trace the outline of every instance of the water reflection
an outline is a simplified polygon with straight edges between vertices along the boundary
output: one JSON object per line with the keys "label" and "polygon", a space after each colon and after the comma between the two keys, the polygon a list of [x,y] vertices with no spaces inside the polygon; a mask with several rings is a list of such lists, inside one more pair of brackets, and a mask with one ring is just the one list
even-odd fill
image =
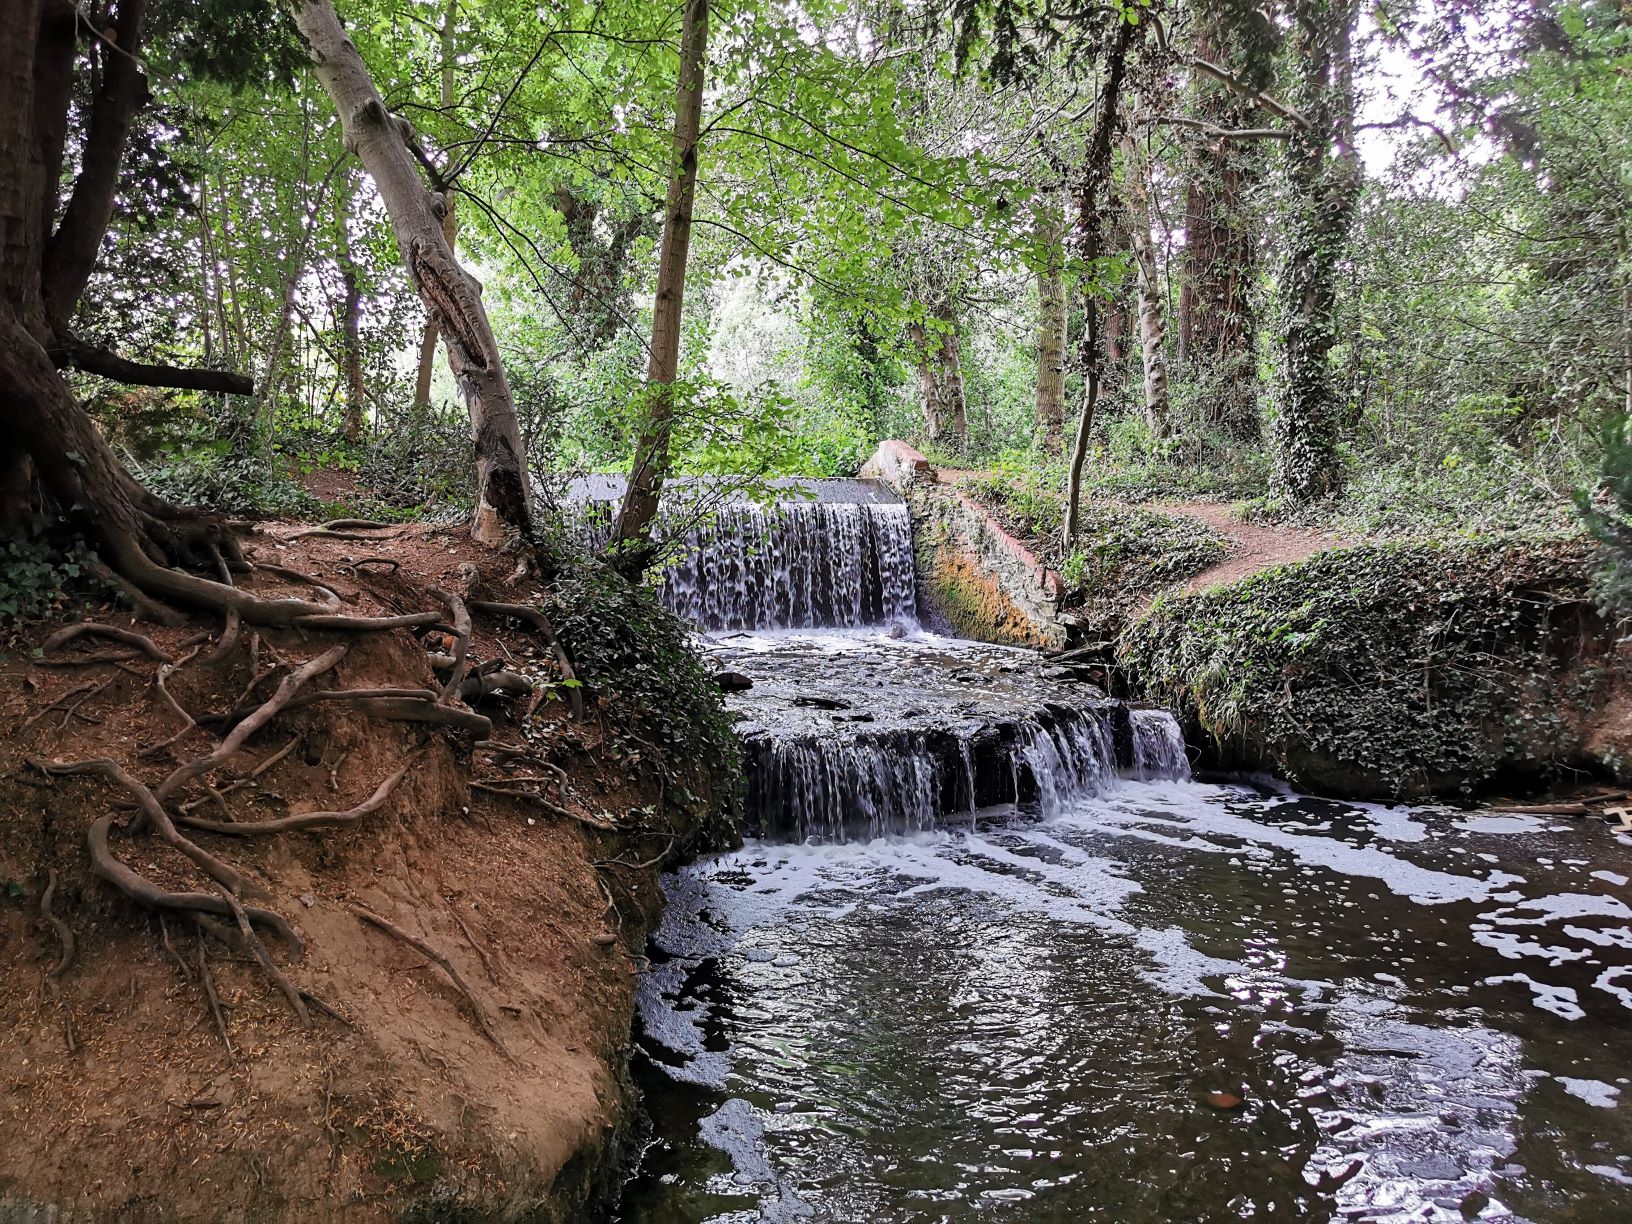
{"label": "water reflection", "polygon": [[1632,1013],[1632,910],[1627,907],[1628,848],[1597,827],[1330,803],[1233,787],[1131,783],[1039,822],[994,812],[972,831],[839,847],[755,845],[668,878],[670,907],[641,996],[647,1088],[659,1126],[622,1218],[656,1222],[806,1219],[839,1221],[1632,1220],[1632,1131],[1621,1102]]}

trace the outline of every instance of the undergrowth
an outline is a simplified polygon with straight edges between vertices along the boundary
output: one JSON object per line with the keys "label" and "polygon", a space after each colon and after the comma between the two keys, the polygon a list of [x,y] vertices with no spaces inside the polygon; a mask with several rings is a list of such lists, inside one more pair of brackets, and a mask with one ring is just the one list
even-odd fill
{"label": "undergrowth", "polygon": [[649,755],[671,781],[665,799],[692,815],[701,845],[725,845],[735,839],[735,815],[742,782],[741,747],[724,707],[720,689],[686,625],[661,604],[652,586],[631,584],[600,560],[565,559],[543,606],[584,684],[602,695],[625,721],[622,749],[632,760]]}
{"label": "undergrowth", "polygon": [[1182,709],[1231,753],[1282,772],[1304,786],[1383,797],[1469,792],[1507,767],[1543,778],[1564,767],[1577,742],[1572,718],[1588,707],[1606,674],[1570,664],[1593,651],[1576,639],[1602,632],[1590,599],[1590,551],[1579,538],[1533,537],[1380,544],[1327,552],[1217,590],[1161,601],[1122,637],[1120,656],[1147,696]]}

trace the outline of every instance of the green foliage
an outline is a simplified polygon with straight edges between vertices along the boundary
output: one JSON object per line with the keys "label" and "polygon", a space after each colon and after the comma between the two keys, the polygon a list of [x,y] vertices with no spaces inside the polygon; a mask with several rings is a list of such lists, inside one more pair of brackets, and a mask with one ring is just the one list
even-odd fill
{"label": "green foliage", "polygon": [[1155,700],[1174,703],[1226,746],[1226,757],[1279,769],[1300,784],[1381,797],[1466,792],[1508,766],[1544,774],[1564,761],[1570,750],[1570,720],[1590,699],[1595,677],[1569,665],[1585,651],[1575,635],[1597,632],[1583,606],[1588,587],[1587,551],[1579,539],[1509,538],[1457,542],[1371,545],[1325,552],[1306,562],[1271,569],[1237,584],[1188,597],[1163,599],[1120,642],[1121,657]]}
{"label": "green foliage", "polygon": [[652,587],[631,584],[600,560],[565,559],[544,607],[590,696],[603,698],[624,752],[648,759],[672,779],[664,800],[690,815],[693,821],[692,844],[698,848],[729,843],[735,837],[734,817],[741,786],[741,748],[723,705],[720,690],[688,627],[661,605]]}
{"label": "green foliage", "polygon": [[1599,543],[1601,556],[1597,577],[1597,589],[1600,605],[1607,611],[1623,617],[1632,616],[1632,439],[1629,435],[1629,421],[1623,417],[1610,422],[1604,430],[1604,454],[1599,483],[1592,492],[1579,491],[1576,496],[1576,506],[1591,535]]}
{"label": "green foliage", "polygon": [[0,628],[56,616],[77,597],[98,590],[102,584],[92,578],[93,552],[80,538],[65,539],[45,523],[32,523],[10,535],[0,536]]}

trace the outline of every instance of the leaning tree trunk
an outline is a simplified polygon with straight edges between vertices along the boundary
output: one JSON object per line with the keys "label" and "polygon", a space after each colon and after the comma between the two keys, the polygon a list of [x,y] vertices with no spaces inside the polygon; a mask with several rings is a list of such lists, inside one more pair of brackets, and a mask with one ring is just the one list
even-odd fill
{"label": "leaning tree trunk", "polygon": [[1063,268],[1064,219],[1055,196],[1045,196],[1034,217],[1034,233],[1043,250],[1042,263],[1037,272],[1039,301],[1037,344],[1037,378],[1035,408],[1035,437],[1044,450],[1051,454],[1059,451],[1063,438],[1068,313]]}
{"label": "leaning tree trunk", "polygon": [[1087,143],[1087,154],[1077,196],[1077,221],[1074,237],[1078,255],[1085,270],[1085,317],[1078,357],[1084,376],[1082,405],[1073,441],[1068,473],[1062,543],[1067,554],[1075,548],[1080,516],[1082,475],[1096,416],[1103,374],[1100,304],[1093,282],[1101,252],[1115,135],[1120,120],[1119,109],[1120,95],[1125,81],[1128,57],[1149,22],[1133,25],[1125,20],[1120,22],[1108,53],[1098,112]]}
{"label": "leaning tree trunk", "polygon": [[1172,428],[1165,346],[1166,336],[1166,301],[1159,275],[1151,230],[1148,167],[1136,141],[1125,133],[1122,142],[1127,180],[1131,245],[1136,262],[1145,413],[1148,427],[1153,438],[1159,441],[1168,437]]}
{"label": "leaning tree trunk", "polygon": [[623,550],[627,568],[638,572],[648,563],[651,524],[656,516],[668,467],[675,412],[684,293],[697,172],[709,7],[708,0],[686,0],[677,86],[672,160],[660,254],[646,392],[647,419],[637,444],[633,465],[614,531],[614,543]]}
{"label": "leaning tree trunk", "polygon": [[[447,0],[439,36],[441,67],[440,100],[444,112],[451,113],[454,102],[454,72],[456,49],[454,30],[458,12],[458,0]],[[435,313],[430,313],[423,329],[417,365],[413,406],[417,411],[429,407],[439,329]],[[445,199],[446,211],[443,220],[443,230],[450,252],[456,251],[457,221],[454,199],[450,196]]]}
{"label": "leaning tree trunk", "polygon": [[490,322],[483,307],[479,283],[457,263],[443,231],[447,201],[425,186],[398,122],[386,111],[360,54],[345,33],[329,0],[297,0],[294,20],[307,42],[319,81],[336,105],[347,147],[355,152],[373,179],[389,213],[405,267],[444,340],[451,369],[465,399],[470,418],[476,465],[476,511],[471,531],[475,539],[499,543],[513,532],[529,533],[531,526],[531,490],[514,402]]}
{"label": "leaning tree trunk", "polygon": [[1342,480],[1339,456],[1340,406],[1328,357],[1335,343],[1336,280],[1340,257],[1347,242],[1358,197],[1360,169],[1353,143],[1354,99],[1350,40],[1357,15],[1357,0],[1304,0],[1295,7],[1295,49],[1300,79],[1300,108],[1307,122],[1292,129],[1287,154],[1293,197],[1287,241],[1285,349],[1286,379],[1285,398],[1275,423],[1276,475],[1281,490],[1294,501],[1307,502],[1336,492]]}

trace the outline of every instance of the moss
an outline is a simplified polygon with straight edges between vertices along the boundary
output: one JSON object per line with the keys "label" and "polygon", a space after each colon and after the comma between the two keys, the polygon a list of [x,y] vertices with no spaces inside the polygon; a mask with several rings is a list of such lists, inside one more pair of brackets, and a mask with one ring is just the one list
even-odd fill
{"label": "moss", "polygon": [[1272,767],[1306,788],[1388,798],[1428,794],[1465,794],[1507,772],[1544,779],[1581,761],[1582,724],[1601,702],[1610,673],[1598,666],[1610,642],[1590,600],[1589,552],[1580,540],[1505,537],[1446,542],[1373,545],[1329,552],[1301,563],[1268,570],[1231,587],[1159,602],[1122,637],[1119,657],[1147,696],[1175,705],[1214,738],[1225,763]]}
{"label": "moss", "polygon": [[934,550],[927,572],[934,602],[958,636],[1016,646],[1043,646],[1048,644],[1034,630],[1030,619],[1002,590],[976,559],[949,545]]}

